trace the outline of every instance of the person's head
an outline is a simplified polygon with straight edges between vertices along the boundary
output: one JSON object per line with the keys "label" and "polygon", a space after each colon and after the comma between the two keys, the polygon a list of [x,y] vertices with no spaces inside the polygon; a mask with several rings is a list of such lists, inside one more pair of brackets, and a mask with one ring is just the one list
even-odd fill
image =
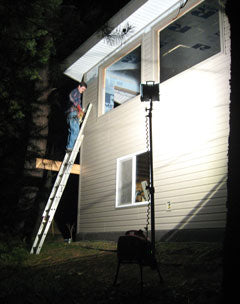
{"label": "person's head", "polygon": [[87,84],[83,81],[81,83],[80,81],[78,88],[80,93],[81,93],[85,92],[87,88]]}

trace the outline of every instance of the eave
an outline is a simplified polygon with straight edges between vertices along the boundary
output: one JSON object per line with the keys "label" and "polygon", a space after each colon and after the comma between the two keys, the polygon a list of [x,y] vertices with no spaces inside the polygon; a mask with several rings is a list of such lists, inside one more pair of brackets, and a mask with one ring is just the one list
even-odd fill
{"label": "eave", "polygon": [[132,0],[111,19],[110,19],[108,24],[113,28],[112,34],[118,29],[123,29],[129,23],[133,29],[121,43],[110,45],[112,44],[107,43],[106,38],[102,36],[100,31],[95,33],[64,61],[63,66],[64,74],[77,81],[81,81],[84,74],[91,70],[93,68],[97,66],[122,48],[132,40],[144,33],[148,27],[160,22],[166,15],[174,11],[179,12],[181,7],[187,0]]}

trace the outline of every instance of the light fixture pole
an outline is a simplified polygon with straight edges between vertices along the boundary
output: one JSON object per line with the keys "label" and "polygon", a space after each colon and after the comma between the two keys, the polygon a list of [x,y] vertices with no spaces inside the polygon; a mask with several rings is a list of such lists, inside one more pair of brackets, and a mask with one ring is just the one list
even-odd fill
{"label": "light fixture pole", "polygon": [[[148,137],[147,143],[149,155],[148,161],[150,178],[149,176],[149,187],[146,188],[142,183],[144,194],[146,189],[148,189],[150,193],[151,207],[151,243],[149,247],[148,245],[150,242],[144,238],[135,238],[135,237],[128,239],[132,236],[126,233],[125,236],[120,237],[118,243],[118,264],[117,271],[115,276],[114,285],[116,284],[120,265],[124,260],[127,260],[127,263],[134,261],[139,263],[141,271],[141,291],[142,289],[142,262],[144,262],[153,269],[156,269],[159,275],[160,281],[161,283],[165,283],[164,282],[159,269],[155,254],[155,226],[154,193],[153,166],[153,158],[152,135],[152,119],[153,101],[159,101],[159,84],[154,84],[154,81],[149,81],[145,84],[140,84],[140,97],[141,101],[150,101],[150,107],[145,110],[149,112],[146,116],[148,119],[147,137]],[[147,191],[146,195],[149,201],[149,194]],[[146,185],[146,181],[143,181],[144,185]]]}
{"label": "light fixture pole", "polygon": [[149,188],[151,200],[151,243],[152,255],[155,260],[155,207],[154,194],[155,190],[154,188],[153,167],[153,155],[152,134],[152,119],[153,101],[158,101],[160,100],[159,95],[159,84],[155,84],[154,81],[147,81],[146,84],[141,84],[140,88],[141,94],[141,101],[150,101],[150,107],[147,109],[148,113],[147,115],[149,123],[149,160],[150,184]]}
{"label": "light fixture pole", "polygon": [[151,199],[151,238],[152,254],[154,258],[155,256],[155,204],[154,195],[155,191],[154,187],[153,168],[153,156],[152,137],[152,112],[153,106],[152,97],[150,100],[150,106],[148,110],[147,108],[148,113],[149,125],[149,161],[150,169],[149,167],[150,177],[150,185],[149,187]]}

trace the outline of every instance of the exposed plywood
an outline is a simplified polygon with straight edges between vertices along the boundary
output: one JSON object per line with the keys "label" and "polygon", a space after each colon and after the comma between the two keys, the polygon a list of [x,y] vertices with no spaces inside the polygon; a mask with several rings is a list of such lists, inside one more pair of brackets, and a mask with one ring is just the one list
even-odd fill
{"label": "exposed plywood", "polygon": [[[61,161],[57,161],[46,159],[40,158],[36,158],[36,168],[41,169],[49,170],[54,171],[59,171],[62,164],[62,162]],[[71,174],[80,174],[80,165],[76,164],[74,164],[71,170]]]}

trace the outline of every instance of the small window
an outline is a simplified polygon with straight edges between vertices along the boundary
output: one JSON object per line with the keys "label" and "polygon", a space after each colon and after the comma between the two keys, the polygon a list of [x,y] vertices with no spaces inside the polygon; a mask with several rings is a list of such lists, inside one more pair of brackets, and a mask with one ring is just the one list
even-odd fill
{"label": "small window", "polygon": [[219,18],[219,5],[217,0],[207,0],[202,3],[168,26],[160,32],[160,83],[184,71],[206,59],[220,52],[220,41]]}
{"label": "small window", "polygon": [[135,49],[119,60],[105,69],[105,113],[116,107],[124,103],[139,94],[139,90],[141,81],[141,45]]}
{"label": "small window", "polygon": [[142,182],[147,182],[149,185],[149,152],[143,152],[145,153],[136,154],[117,159],[117,169],[116,206],[119,207],[127,206],[138,205],[142,203],[146,203],[146,201],[142,185]]}

